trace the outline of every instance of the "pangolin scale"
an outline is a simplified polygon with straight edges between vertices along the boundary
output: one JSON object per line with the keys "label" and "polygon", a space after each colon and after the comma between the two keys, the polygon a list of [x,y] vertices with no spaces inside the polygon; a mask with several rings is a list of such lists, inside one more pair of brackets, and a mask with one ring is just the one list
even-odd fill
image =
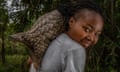
{"label": "pangolin scale", "polygon": [[41,62],[45,52],[49,45],[51,41],[55,39],[58,35],[65,31],[64,18],[58,10],[54,10],[52,11],[47,13],[39,17],[38,19],[33,25],[30,30],[29,30],[25,32],[15,34],[10,36],[11,38],[12,39],[13,39],[17,41],[21,42],[28,46],[29,53],[33,61],[37,63],[39,65]]}

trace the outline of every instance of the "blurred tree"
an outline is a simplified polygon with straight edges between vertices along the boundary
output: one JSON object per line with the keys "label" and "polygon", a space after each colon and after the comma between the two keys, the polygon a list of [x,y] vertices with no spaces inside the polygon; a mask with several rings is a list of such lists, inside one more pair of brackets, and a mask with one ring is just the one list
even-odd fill
{"label": "blurred tree", "polygon": [[2,42],[1,45],[1,55],[3,65],[5,62],[5,43],[4,40],[5,42],[5,37],[4,33],[8,22],[8,13],[6,12],[8,12],[5,8],[5,6],[6,2],[4,0],[0,0],[0,37]]}

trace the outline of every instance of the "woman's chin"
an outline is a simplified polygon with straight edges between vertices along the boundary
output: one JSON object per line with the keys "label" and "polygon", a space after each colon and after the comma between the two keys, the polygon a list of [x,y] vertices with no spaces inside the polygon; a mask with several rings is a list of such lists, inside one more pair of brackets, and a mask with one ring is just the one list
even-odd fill
{"label": "woman's chin", "polygon": [[89,48],[91,46],[88,44],[80,44],[85,48]]}

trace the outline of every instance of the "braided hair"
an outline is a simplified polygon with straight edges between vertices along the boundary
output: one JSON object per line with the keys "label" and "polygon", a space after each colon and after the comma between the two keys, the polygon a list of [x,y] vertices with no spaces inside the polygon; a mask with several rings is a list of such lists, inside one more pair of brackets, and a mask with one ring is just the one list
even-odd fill
{"label": "braided hair", "polygon": [[70,3],[65,5],[64,3],[64,5],[60,5],[58,8],[58,10],[65,18],[65,22],[64,20],[65,26],[67,32],[69,28],[69,23],[68,23],[70,18],[74,16],[76,14],[80,12],[80,10],[85,9],[91,10],[96,12],[96,13],[100,14],[104,21],[104,16],[102,12],[102,9],[96,4],[90,1],[79,1],[75,3]]}

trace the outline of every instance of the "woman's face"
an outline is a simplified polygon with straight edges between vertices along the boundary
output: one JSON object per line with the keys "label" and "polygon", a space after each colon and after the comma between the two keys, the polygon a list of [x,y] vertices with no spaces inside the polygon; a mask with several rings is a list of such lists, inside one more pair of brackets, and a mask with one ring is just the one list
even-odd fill
{"label": "woman's face", "polygon": [[80,12],[80,18],[78,13],[78,16],[76,13],[76,19],[75,17],[71,17],[69,21],[69,28],[68,32],[67,32],[70,37],[74,40],[81,44],[82,46],[86,48],[88,47],[96,44],[99,38],[99,34],[100,35],[103,28],[103,22],[104,24],[102,17],[101,18],[100,14],[96,13],[96,12],[85,9]]}

